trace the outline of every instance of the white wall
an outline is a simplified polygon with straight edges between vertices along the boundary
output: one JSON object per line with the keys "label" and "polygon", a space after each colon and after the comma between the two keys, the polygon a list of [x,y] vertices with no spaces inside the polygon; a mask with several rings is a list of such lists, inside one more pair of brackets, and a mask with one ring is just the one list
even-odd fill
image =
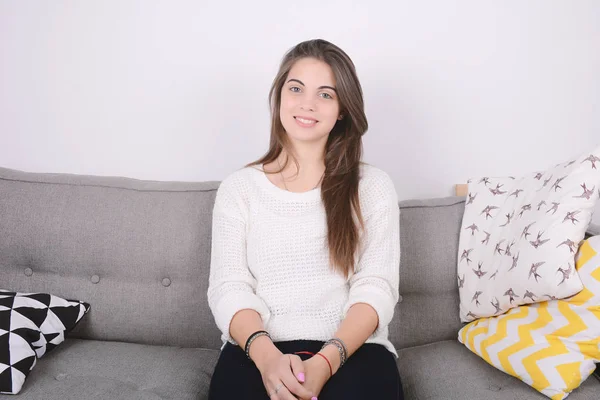
{"label": "white wall", "polygon": [[353,4],[347,0],[288,2],[265,0],[228,2],[103,0],[82,2],[58,1],[3,1],[0,8],[0,166],[25,170],[125,176],[158,180],[220,180],[235,169],[259,157],[267,148],[269,132],[267,93],[283,53],[298,42],[319,36],[340,46],[354,59],[364,90],[370,127],[365,139],[365,159],[391,173],[401,199],[451,195],[453,184],[481,175],[519,175],[566,160],[600,142],[600,1],[582,1],[363,1]]}

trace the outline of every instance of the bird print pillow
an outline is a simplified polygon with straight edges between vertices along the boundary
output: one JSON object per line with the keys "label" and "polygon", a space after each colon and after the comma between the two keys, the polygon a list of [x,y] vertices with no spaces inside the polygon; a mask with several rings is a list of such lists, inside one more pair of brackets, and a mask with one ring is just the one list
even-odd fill
{"label": "bird print pillow", "polygon": [[520,178],[510,177],[484,177],[468,180],[468,194],[460,232],[457,274],[460,299],[460,318],[462,322],[469,322],[478,318],[498,315],[520,305],[573,296],[584,288],[575,268],[575,254],[591,221],[595,205],[600,197],[600,147],[573,160],[559,164],[545,171],[532,173]]}
{"label": "bird print pillow", "polygon": [[591,374],[600,360],[600,236],[594,236],[582,243],[576,257],[576,268],[585,288],[573,297],[520,306],[512,309],[500,316],[475,320],[462,328],[458,335],[459,341],[494,367],[521,380],[553,400],[562,400],[583,383]]}

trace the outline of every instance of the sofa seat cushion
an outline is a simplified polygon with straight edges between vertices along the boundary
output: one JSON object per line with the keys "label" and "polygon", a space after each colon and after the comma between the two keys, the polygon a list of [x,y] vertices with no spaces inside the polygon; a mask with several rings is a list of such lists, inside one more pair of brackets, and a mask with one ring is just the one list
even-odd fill
{"label": "sofa seat cushion", "polygon": [[[435,399],[454,400],[476,399],[497,400],[512,400],[516,399],[539,400],[548,400],[548,398],[519,380],[498,370],[470,351],[456,340],[448,340],[421,346],[399,350],[398,364],[406,400],[431,400]],[[568,400],[598,400],[600,391],[600,381],[596,375],[592,375],[578,388],[569,395]]]}
{"label": "sofa seat cushion", "polygon": [[[196,400],[206,398],[208,393],[208,386],[219,355],[219,350],[146,345],[118,342],[99,341],[70,338],[59,347],[38,361],[36,367],[30,374],[17,398],[25,400],[63,400],[67,399],[104,400],[144,400],[161,399]],[[15,395],[0,395],[0,400],[15,400]]]}

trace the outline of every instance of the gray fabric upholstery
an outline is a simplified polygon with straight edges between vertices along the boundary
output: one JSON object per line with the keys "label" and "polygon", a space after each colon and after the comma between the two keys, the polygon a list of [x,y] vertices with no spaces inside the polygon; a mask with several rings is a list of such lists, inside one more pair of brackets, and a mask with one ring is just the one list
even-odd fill
{"label": "gray fabric upholstery", "polygon": [[[449,340],[416,347],[409,348],[399,351],[398,365],[406,399],[417,400],[428,400],[433,399],[450,400],[548,400],[548,398],[521,381],[498,370],[470,351],[456,340]],[[600,380],[593,374],[577,389],[572,392],[568,400],[597,400],[600,396]]]}
{"label": "gray fabric upholstery", "polygon": [[464,198],[450,197],[441,199],[400,201],[401,215],[401,250],[400,291],[403,301],[397,305],[390,329],[391,341],[397,348],[401,348],[429,343],[440,340],[455,339],[461,325],[458,313],[459,300],[456,273],[459,234],[465,203]]}
{"label": "gray fabric upholstery", "polygon": [[[191,347],[220,348],[220,333],[214,323],[206,298],[210,257],[212,208],[219,182],[190,183],[145,181],[119,177],[84,176],[69,174],[32,173],[0,168],[0,256],[1,286],[19,291],[40,291],[89,302],[92,309],[72,333],[72,337]],[[93,284],[94,276],[100,280]]]}
{"label": "gray fabric upholstery", "polygon": [[590,235],[600,235],[600,225],[594,224],[590,224],[590,225],[587,230],[587,234]]}
{"label": "gray fabric upholstery", "polygon": [[185,400],[197,400],[206,399],[211,375],[219,355],[218,350],[149,345],[68,338],[63,344],[40,359],[27,379],[19,395],[0,395],[0,400],[18,399],[39,400],[156,400],[162,399]]}

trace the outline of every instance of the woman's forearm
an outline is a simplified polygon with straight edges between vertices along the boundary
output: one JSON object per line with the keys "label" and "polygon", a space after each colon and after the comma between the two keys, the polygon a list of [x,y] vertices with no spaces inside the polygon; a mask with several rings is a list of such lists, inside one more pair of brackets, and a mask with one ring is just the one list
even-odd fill
{"label": "woman's forearm", "polygon": [[[244,309],[236,313],[232,319],[230,325],[230,335],[239,345],[243,349],[245,349],[246,342],[251,334],[257,331],[265,329],[259,313],[251,309]],[[267,336],[260,336],[253,341],[250,347],[250,357],[254,362],[260,371],[264,360],[275,353],[280,352]]]}
{"label": "woman's forearm", "polygon": [[[371,336],[378,326],[378,316],[374,308],[365,303],[358,303],[350,307],[345,318],[340,325],[335,335],[345,343],[349,357]],[[321,351],[331,362],[334,373],[339,369],[341,361],[338,348],[333,345],[328,345]]]}

